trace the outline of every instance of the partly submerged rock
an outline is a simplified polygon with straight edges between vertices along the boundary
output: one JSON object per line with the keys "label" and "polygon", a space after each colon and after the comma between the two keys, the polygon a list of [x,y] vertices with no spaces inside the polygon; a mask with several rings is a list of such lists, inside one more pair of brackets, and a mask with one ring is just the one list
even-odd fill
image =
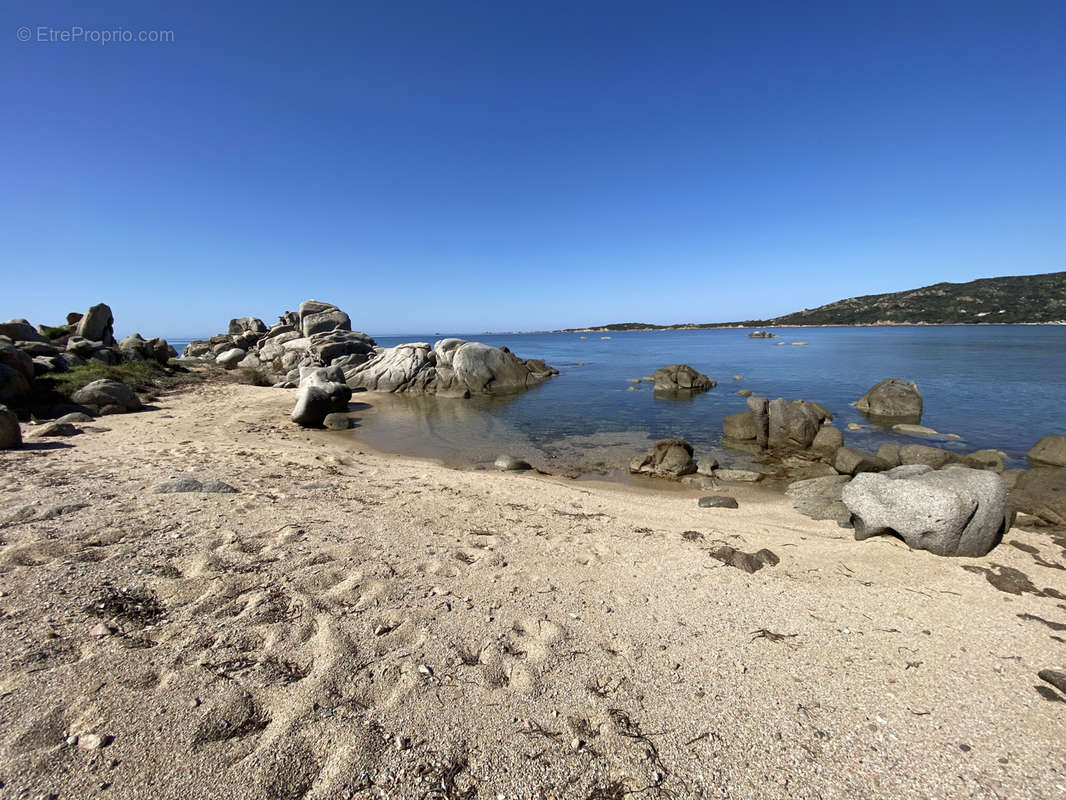
{"label": "partly submerged rock", "polygon": [[709,390],[717,385],[715,381],[686,364],[671,364],[656,370],[653,374],[654,391],[663,392],[690,392],[695,393]]}
{"label": "partly submerged rock", "polygon": [[1027,456],[1029,465],[1033,467],[1066,467],[1066,435],[1056,434],[1043,436],[1028,452]]}
{"label": "partly submerged rock", "polygon": [[879,382],[869,389],[856,403],[856,409],[872,417],[885,418],[901,418],[899,422],[914,423],[920,422],[923,408],[922,397],[915,383],[896,378],[889,378]]}
{"label": "partly submerged rock", "polygon": [[495,468],[502,471],[523,471],[532,469],[532,467],[528,462],[510,455],[503,454],[497,457],[494,463]]}
{"label": "partly submerged rock", "polygon": [[1052,525],[1066,526],[1066,468],[1054,468],[1042,467],[1018,472],[1015,484],[1011,492],[1011,499],[1018,510],[1034,516]]}

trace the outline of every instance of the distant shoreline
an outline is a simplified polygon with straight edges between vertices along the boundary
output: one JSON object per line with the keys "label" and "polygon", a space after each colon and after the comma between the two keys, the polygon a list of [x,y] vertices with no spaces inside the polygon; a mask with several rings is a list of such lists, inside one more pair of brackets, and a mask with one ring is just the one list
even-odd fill
{"label": "distant shoreline", "polygon": [[[945,323],[911,322],[847,323],[831,323],[802,325],[796,324],[738,325],[733,324],[711,325],[685,325],[629,328],[593,327],[542,331],[546,333],[604,333],[659,332],[699,330],[750,330],[836,328],[881,328],[904,327],[968,327],[1017,326],[1049,326],[1053,327],[1066,325],[1066,320],[1038,322],[973,322]],[[512,332],[513,333],[540,333],[540,331]]]}

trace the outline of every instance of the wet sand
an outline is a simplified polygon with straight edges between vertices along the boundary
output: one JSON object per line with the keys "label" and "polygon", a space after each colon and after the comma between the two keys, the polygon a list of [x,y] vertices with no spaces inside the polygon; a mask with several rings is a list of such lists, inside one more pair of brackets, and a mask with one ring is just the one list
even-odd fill
{"label": "wet sand", "polygon": [[[722,487],[740,502],[739,510],[697,508],[695,490],[661,491],[465,469],[368,451],[343,434],[300,430],[287,421],[292,392],[228,384],[208,384],[158,402],[157,411],[103,418],[78,437],[0,454],[0,774],[4,796],[78,798],[539,798],[701,797],[744,798],[1055,797],[1065,792],[1066,703],[1039,694],[1037,670],[1064,668],[1063,540],[1015,528],[985,559],[941,559],[886,537],[855,543],[849,531],[799,516],[782,496],[750,486]],[[767,547],[780,561],[749,575],[711,555],[723,542],[750,554]],[[188,474],[232,484],[238,493],[154,493],[161,481]],[[1014,595],[996,588],[981,569],[1029,577],[1032,591]]]}

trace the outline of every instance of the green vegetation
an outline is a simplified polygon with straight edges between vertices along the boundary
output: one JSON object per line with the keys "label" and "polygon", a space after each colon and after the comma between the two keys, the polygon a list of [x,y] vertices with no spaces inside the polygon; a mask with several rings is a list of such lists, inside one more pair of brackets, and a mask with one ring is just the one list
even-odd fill
{"label": "green vegetation", "polygon": [[981,279],[958,284],[944,282],[907,291],[849,298],[812,309],[806,309],[776,318],[736,322],[660,325],[633,323],[621,323],[585,329],[597,331],[616,331],[640,329],[691,329],[732,326],[765,327],[780,325],[798,326],[904,324],[969,324],[1052,323],[1066,320],[1066,272]]}
{"label": "green vegetation", "polygon": [[68,399],[77,390],[94,381],[102,379],[116,380],[125,384],[138,393],[147,394],[202,380],[201,376],[178,364],[161,365],[153,361],[125,362],[114,366],[94,362],[81,366],[76,366],[65,372],[41,375],[34,381],[34,390],[38,400],[63,398]]}
{"label": "green vegetation", "polygon": [[71,333],[71,326],[51,326],[41,325],[40,330],[45,337],[50,340],[55,340],[68,335]]}

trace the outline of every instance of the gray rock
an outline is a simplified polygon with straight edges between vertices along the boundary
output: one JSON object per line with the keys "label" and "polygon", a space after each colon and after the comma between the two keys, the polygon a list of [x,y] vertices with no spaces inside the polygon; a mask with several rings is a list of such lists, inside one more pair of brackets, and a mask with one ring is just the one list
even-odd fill
{"label": "gray rock", "polygon": [[1022,471],[1009,471],[1002,476],[1007,479],[1009,474],[1016,477],[1014,486],[1011,492],[1011,500],[1019,511],[1038,517],[1048,523],[1058,526],[1066,526],[1066,468],[1058,467],[1040,467]]}
{"label": "gray rock", "polygon": [[237,489],[226,483],[216,479],[210,479],[202,482],[200,490],[205,493],[238,493]]}
{"label": "gray rock", "polygon": [[17,418],[6,406],[0,405],[0,450],[5,449],[16,449],[22,446],[22,439],[20,426]]}
{"label": "gray rock", "polygon": [[333,400],[327,387],[312,383],[300,387],[297,402],[290,416],[292,421],[304,427],[315,428],[322,427],[326,416],[335,411]]}
{"label": "gray rock", "polygon": [[735,509],[739,508],[738,502],[732,496],[717,495],[709,496],[700,497],[698,501],[699,508],[716,508]]}
{"label": "gray rock", "polygon": [[899,466],[901,463],[901,456],[900,454],[901,446],[897,444],[886,443],[879,446],[876,454],[878,458],[882,459],[891,467]]}
{"label": "gray rock", "polygon": [[839,448],[843,446],[844,440],[842,432],[837,428],[830,425],[823,425],[818,431],[810,445],[810,449],[816,452],[827,455],[833,455]]}
{"label": "gray rock", "polygon": [[211,347],[210,343],[202,340],[193,340],[187,344],[182,353],[182,358],[201,358],[206,356],[211,353]]}
{"label": "gray rock", "polygon": [[750,470],[736,469],[720,469],[715,472],[715,476],[723,481],[732,482],[757,482],[763,479],[764,474]]}
{"label": "gray rock", "polygon": [[245,358],[247,354],[244,350],[237,348],[232,348],[223,352],[216,356],[216,362],[225,369],[230,370],[235,369],[240,362]]}
{"label": "gray rock", "polygon": [[58,423],[66,423],[75,424],[92,422],[94,418],[85,413],[75,411],[63,415],[54,421]]}
{"label": "gray rock", "polygon": [[67,352],[72,353],[84,358],[89,358],[96,349],[98,345],[102,346],[102,343],[90,340],[78,335],[69,337],[66,347]]}
{"label": "gray rock", "polygon": [[52,357],[56,356],[61,352],[59,348],[53,344],[49,343],[33,341],[18,341],[13,345],[23,352],[32,357],[42,356],[47,357]]}
{"label": "gray rock", "polygon": [[81,430],[71,423],[56,421],[52,421],[35,427],[27,438],[65,437],[73,436],[81,433]]}
{"label": "gray rock", "polygon": [[697,472],[697,465],[693,458],[693,448],[685,440],[676,438],[657,441],[647,454],[634,458],[630,465],[630,472],[650,475],[658,477],[676,478]]}
{"label": "gray rock", "polygon": [[757,439],[758,431],[755,415],[749,410],[728,415],[722,419],[723,436],[728,439],[739,441],[753,441]]}
{"label": "gray rock", "polygon": [[1004,471],[1006,462],[1008,457],[1006,453],[1002,451],[993,449],[983,449],[963,456],[963,463],[973,468],[990,470],[999,473]]}
{"label": "gray rock", "polygon": [[105,346],[109,347],[116,344],[113,333],[113,315],[110,307],[105,304],[98,304],[89,308],[77,323],[76,335],[91,341],[101,342]]}
{"label": "gray rock", "polygon": [[390,348],[378,348],[366,363],[343,367],[347,383],[351,388],[382,392],[433,394],[444,396],[464,397],[476,394],[491,395],[508,395],[523,391],[558,373],[555,369],[536,359],[521,360],[505,348],[496,348],[480,343],[454,339],[443,339],[431,346],[427,343],[409,343]]}
{"label": "gray rock", "polygon": [[153,488],[153,493],[174,493],[201,492],[203,484],[199,480],[191,476],[180,476],[182,477],[173,478],[158,484]]}
{"label": "gray rock", "polygon": [[924,549],[938,555],[977,557],[984,556],[997,545],[1012,523],[1014,515],[1008,503],[1007,489],[1002,479],[994,473],[959,466],[944,470],[934,470],[924,465],[910,465],[896,468],[880,474],[868,473],[856,476],[842,491],[842,500],[851,512],[857,541],[883,533],[896,533],[913,549]]}
{"label": "gray rock", "polygon": [[703,392],[715,387],[717,383],[688,365],[682,364],[672,364],[656,370],[653,374],[654,390],[665,392]]}
{"label": "gray rock", "polygon": [[775,338],[777,334],[770,332],[758,330],[752,332],[748,334],[748,338]]}
{"label": "gray rock", "polygon": [[304,337],[309,337],[316,333],[335,330],[351,331],[351,324],[349,316],[334,305],[313,300],[308,300],[301,304],[299,313],[300,329]]}
{"label": "gray rock", "polygon": [[719,462],[713,457],[699,459],[697,471],[700,475],[713,476],[715,470],[719,467]]}
{"label": "gray rock", "polygon": [[836,451],[833,461],[833,467],[840,473],[850,475],[869,472],[878,472],[889,469],[889,464],[881,459],[874,455],[846,447],[841,447]]}
{"label": "gray rock", "polygon": [[337,431],[346,430],[352,427],[352,420],[346,413],[334,412],[326,415],[323,420],[323,425],[326,429]]}
{"label": "gray rock", "polygon": [[753,395],[746,398],[746,403],[754,418],[756,429],[756,443],[761,447],[765,448],[768,442],[769,420],[769,401],[767,398]]}
{"label": "gray rock", "polygon": [[753,395],[753,391],[745,388],[737,391],[736,394],[739,396],[747,398]]}
{"label": "gray rock", "polygon": [[365,333],[346,330],[330,330],[325,332],[316,333],[310,337],[308,348],[321,364],[331,364],[338,358],[359,356],[358,360],[349,359],[346,363],[351,364],[365,363],[375,352],[376,342]]}
{"label": "gray rock", "polygon": [[680,478],[681,484],[698,489],[713,489],[717,488],[717,481],[711,475],[698,473],[684,476]]}
{"label": "gray rock", "polygon": [[813,478],[794,482],[786,489],[785,494],[793,499],[793,507],[802,514],[816,520],[832,520],[843,526],[850,527],[851,513],[841,500],[842,488],[852,480],[848,475],[837,475]]}
{"label": "gray rock", "polygon": [[18,405],[24,400],[29,392],[32,380],[36,371],[32,359],[13,347],[0,344],[0,403]]}
{"label": "gray rock", "polygon": [[905,422],[919,422],[922,414],[922,398],[915,383],[895,378],[890,378],[881,381],[869,389],[856,403],[856,409],[873,417],[889,418],[900,417]]}
{"label": "gray rock", "polygon": [[788,403],[782,397],[769,402],[768,411],[768,446],[772,448],[790,448],[803,450],[809,448],[813,442],[827,413],[821,406],[799,400]]}
{"label": "gray rock", "polygon": [[1056,434],[1043,436],[1028,452],[1027,456],[1030,467],[1066,467],[1066,435]]}
{"label": "gray rock", "polygon": [[495,468],[502,471],[522,471],[532,469],[531,465],[525,461],[509,455],[501,455],[496,458],[494,465]]}
{"label": "gray rock", "polygon": [[0,324],[0,335],[5,336],[13,342],[23,341],[27,342],[32,341],[45,342],[47,341],[26,319],[16,318]]}
{"label": "gray rock", "polygon": [[135,393],[121,382],[107,379],[102,379],[92,382],[70,395],[73,402],[86,407],[100,414],[120,413],[142,409],[142,403]]}
{"label": "gray rock", "polygon": [[899,454],[901,465],[908,465],[918,464],[930,466],[936,470],[958,460],[958,456],[954,453],[938,448],[920,445],[905,445],[900,447]]}
{"label": "gray rock", "polygon": [[892,431],[899,434],[913,436],[917,436],[929,438],[935,438],[941,436],[937,431],[929,427],[915,424],[900,423],[892,426]]}
{"label": "gray rock", "polygon": [[267,334],[267,328],[264,322],[260,319],[249,316],[248,317],[231,319],[227,328],[227,333],[232,336],[247,333],[262,335]]}

